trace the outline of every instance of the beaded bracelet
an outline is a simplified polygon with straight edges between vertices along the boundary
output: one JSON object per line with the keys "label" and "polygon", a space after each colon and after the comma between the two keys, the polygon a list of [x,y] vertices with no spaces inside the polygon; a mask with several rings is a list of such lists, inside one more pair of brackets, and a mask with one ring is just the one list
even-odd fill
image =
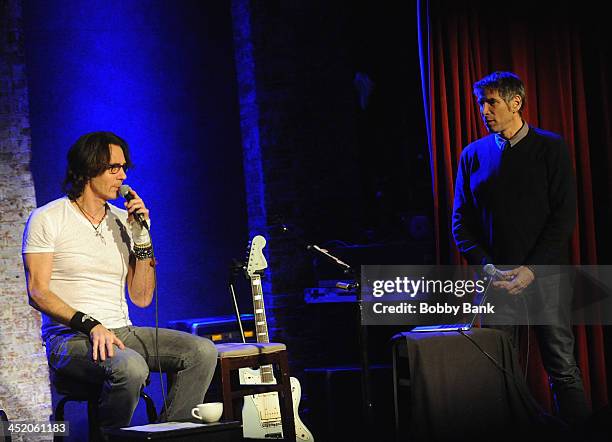
{"label": "beaded bracelet", "polygon": [[150,242],[141,246],[138,245],[134,245],[133,250],[135,256],[137,260],[144,260],[153,258],[153,249],[151,244]]}

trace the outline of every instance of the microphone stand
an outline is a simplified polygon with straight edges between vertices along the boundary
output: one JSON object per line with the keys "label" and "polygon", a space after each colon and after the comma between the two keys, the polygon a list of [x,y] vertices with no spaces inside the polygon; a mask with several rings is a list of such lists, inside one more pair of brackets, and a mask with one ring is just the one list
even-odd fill
{"label": "microphone stand", "polygon": [[234,286],[235,279],[238,273],[245,270],[244,264],[234,259],[232,264],[230,267],[230,274],[228,284],[230,292],[232,297],[234,310],[236,316],[240,331],[243,344],[246,343],[243,327],[236,297]]}
{"label": "microphone stand", "polygon": [[[359,282],[346,283],[342,282],[337,282],[336,287],[345,291],[356,290],[357,301],[359,308],[359,341],[360,353],[361,375],[362,399],[362,410],[366,425],[366,432],[371,435],[373,419],[373,405],[371,399],[368,346],[368,333],[367,326],[362,324],[363,304],[363,300]],[[315,251],[333,262],[341,268],[346,275],[354,275],[355,271],[351,266],[315,244],[308,244],[305,249]]]}

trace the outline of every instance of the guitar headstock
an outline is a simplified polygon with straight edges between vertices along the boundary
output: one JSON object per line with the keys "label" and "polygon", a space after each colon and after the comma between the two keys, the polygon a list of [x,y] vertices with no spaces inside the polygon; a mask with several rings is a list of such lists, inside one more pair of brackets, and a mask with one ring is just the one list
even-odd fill
{"label": "guitar headstock", "polygon": [[267,262],[263,253],[263,249],[266,244],[266,239],[260,235],[256,235],[252,240],[249,246],[248,257],[248,262],[246,267],[246,271],[248,278],[252,277],[255,273],[259,272],[267,268]]}

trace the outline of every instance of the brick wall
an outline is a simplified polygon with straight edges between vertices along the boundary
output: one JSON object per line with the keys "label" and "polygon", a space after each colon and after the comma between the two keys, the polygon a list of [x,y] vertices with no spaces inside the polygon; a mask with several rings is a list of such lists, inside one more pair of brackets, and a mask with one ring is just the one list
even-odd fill
{"label": "brick wall", "polygon": [[51,410],[47,365],[40,335],[40,315],[28,305],[21,256],[21,243],[25,220],[36,205],[33,181],[29,170],[30,152],[30,136],[28,106],[28,94],[24,61],[22,25],[21,19],[22,5],[21,0],[0,0],[0,306],[0,407],[6,411],[10,419],[42,421],[48,420]]}
{"label": "brick wall", "polygon": [[[311,6],[309,2],[257,2],[245,0],[233,0],[232,7],[236,68],[240,103],[245,177],[250,235],[263,234],[268,240],[266,251],[269,266],[266,272],[264,290],[271,339],[287,343],[291,357],[292,373],[299,375],[301,369],[321,361],[321,334],[310,317],[311,311],[304,301],[303,289],[313,285],[312,256],[305,250],[304,241],[320,239],[331,231],[344,233],[352,230],[359,217],[357,187],[350,184],[357,178],[355,155],[356,97],[352,82],[353,74],[343,40],[346,34],[341,12],[331,4],[322,9]],[[280,224],[288,225],[290,232],[282,232]]]}
{"label": "brick wall", "polygon": [[[418,90],[418,64],[414,64],[410,27],[404,21],[413,13],[410,3],[396,10],[355,6],[348,9],[333,2],[232,0],[236,68],[239,94],[247,204],[250,235],[263,234],[268,240],[266,251],[268,259],[264,289],[271,338],[288,344],[293,373],[299,374],[302,368],[357,362],[359,355],[358,331],[359,315],[355,304],[304,304],[304,288],[316,286],[319,279],[342,278],[342,273],[306,252],[304,241],[331,248],[343,242],[369,245],[386,246],[385,253],[369,250],[371,262],[355,258],[347,261],[356,266],[362,263],[384,264],[373,253],[381,254],[394,263],[422,263],[431,245],[431,238],[412,238],[411,225],[414,216],[426,211],[431,199],[425,136],[416,130],[411,111],[420,106],[412,90]],[[366,72],[374,82],[374,90],[368,106],[362,106],[354,82],[357,72]],[[320,278],[319,265],[330,278]],[[280,224],[287,225],[291,230],[283,234]],[[382,339],[376,344],[387,352]]]}

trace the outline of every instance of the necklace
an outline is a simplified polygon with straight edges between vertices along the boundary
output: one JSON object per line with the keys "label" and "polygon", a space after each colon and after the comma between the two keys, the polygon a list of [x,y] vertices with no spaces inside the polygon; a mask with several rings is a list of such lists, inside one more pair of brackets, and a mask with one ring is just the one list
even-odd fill
{"label": "necklace", "polygon": [[97,226],[89,219],[91,218],[95,221],[95,217],[87,212],[85,209],[80,206],[76,200],[74,201],[78,208],[85,217],[95,231],[95,236],[100,238],[103,244],[106,245],[105,239],[101,231],[101,225],[103,221],[106,216],[107,211],[107,207],[105,203],[104,209],[104,213],[100,219]]}

